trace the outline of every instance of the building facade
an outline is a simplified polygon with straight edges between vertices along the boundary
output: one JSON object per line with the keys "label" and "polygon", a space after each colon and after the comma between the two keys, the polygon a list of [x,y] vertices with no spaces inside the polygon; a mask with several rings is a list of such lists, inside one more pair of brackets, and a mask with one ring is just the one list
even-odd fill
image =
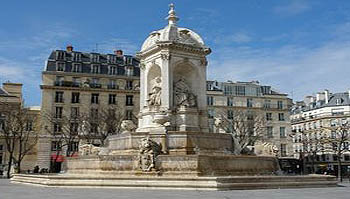
{"label": "building facade", "polygon": [[[42,91],[42,100],[41,111],[42,115],[54,115],[58,119],[64,115],[68,115],[76,117],[86,114],[90,114],[101,109],[107,109],[111,107],[117,108],[125,115],[125,119],[134,119],[138,113],[139,109],[139,75],[140,73],[139,62],[134,56],[123,55],[123,51],[119,50],[115,51],[114,54],[86,53],[74,51],[72,46],[67,46],[66,50],[56,50],[52,52],[48,59],[44,70],[42,73],[42,85],[40,86]],[[65,150],[60,148],[59,144],[53,135],[46,132],[59,132],[62,128],[58,125],[53,125],[46,117],[42,117],[43,126],[42,133],[44,135],[39,143],[41,150],[38,156],[38,164],[40,168],[50,168],[50,159],[55,155],[57,150]],[[71,146],[74,152],[78,150],[78,143]]]}
{"label": "building facade", "polygon": [[[300,101],[295,104],[291,110],[291,121],[293,136],[293,145],[294,157],[305,160],[304,161],[306,172],[312,172],[313,169],[316,172],[322,173],[326,171],[333,171],[337,170],[337,162],[338,158],[332,147],[327,140],[337,139],[337,135],[336,128],[349,122],[350,122],[350,92],[338,93],[331,93],[327,90],[317,93],[316,96],[306,96],[303,101]],[[344,139],[344,145],[345,149],[341,159],[343,163],[343,170],[350,168],[349,137]]]}
{"label": "building facade", "polygon": [[279,157],[286,157],[292,155],[292,149],[290,143],[290,134],[291,128],[289,118],[289,109],[291,105],[291,99],[287,97],[287,94],[283,94],[272,90],[270,86],[266,86],[260,85],[258,81],[246,82],[235,82],[227,81],[229,82],[207,81],[207,100],[208,104],[209,126],[210,131],[215,131],[214,118],[220,114],[225,114],[229,117],[239,110],[248,111],[252,113],[262,115],[266,120],[266,131],[264,136],[266,140],[279,148]]}
{"label": "building facade", "polygon": [[[34,147],[27,153],[22,161],[21,166],[22,171],[26,170],[31,169],[36,165],[37,159],[37,151],[38,149],[36,143],[37,143],[35,135],[38,133],[36,127],[39,125],[40,109],[39,107],[24,107],[22,97],[22,84],[18,83],[13,83],[7,82],[3,84],[2,89],[0,86],[0,177],[2,172],[5,176],[5,172],[6,172],[9,159],[9,154],[7,150],[7,146],[5,138],[1,133],[4,129],[7,124],[6,121],[7,114],[9,110],[13,110],[17,111],[20,109],[24,109],[23,114],[29,114],[24,117],[29,118],[24,121],[23,119],[21,122],[25,122],[23,127],[26,132],[24,134],[31,132],[33,136],[28,139],[27,145],[31,145],[34,144]],[[14,156],[18,156],[18,143],[16,143],[14,152]]]}

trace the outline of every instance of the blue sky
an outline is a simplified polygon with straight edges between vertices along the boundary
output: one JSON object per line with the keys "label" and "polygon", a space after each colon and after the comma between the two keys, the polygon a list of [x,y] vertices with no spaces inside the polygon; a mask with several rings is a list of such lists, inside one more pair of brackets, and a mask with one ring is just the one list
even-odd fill
{"label": "blue sky", "polygon": [[209,66],[208,75],[209,79],[241,81],[259,80],[263,84],[268,84],[298,100],[305,96],[327,88],[334,92],[342,92],[350,89],[349,75],[350,71],[350,1],[346,0],[307,0],[225,0],[220,1],[200,0],[176,0],[172,1],[162,0],[134,1],[104,0],[95,1],[83,0],[38,1],[2,0],[0,11],[0,81],[20,82],[24,84],[24,96],[27,105],[40,105],[40,92],[41,74],[45,61],[53,49],[64,49],[67,44],[72,44],[79,51],[95,51],[97,46],[98,52],[109,53],[116,49],[123,49],[126,54],[135,54],[140,48],[143,41],[151,31],[165,27],[167,22],[163,19],[167,16],[169,2],[174,2],[177,14],[180,18],[178,25],[192,29],[201,35],[206,43],[213,51],[209,58]]}

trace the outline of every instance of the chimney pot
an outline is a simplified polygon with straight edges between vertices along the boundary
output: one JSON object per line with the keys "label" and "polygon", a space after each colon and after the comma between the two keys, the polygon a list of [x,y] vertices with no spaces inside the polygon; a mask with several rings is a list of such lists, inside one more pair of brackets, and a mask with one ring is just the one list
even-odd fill
{"label": "chimney pot", "polygon": [[73,51],[73,47],[70,43],[68,46],[67,44],[66,51],[68,52],[72,52]]}
{"label": "chimney pot", "polygon": [[119,56],[122,56],[123,55],[123,51],[121,50],[115,50],[114,53]]}

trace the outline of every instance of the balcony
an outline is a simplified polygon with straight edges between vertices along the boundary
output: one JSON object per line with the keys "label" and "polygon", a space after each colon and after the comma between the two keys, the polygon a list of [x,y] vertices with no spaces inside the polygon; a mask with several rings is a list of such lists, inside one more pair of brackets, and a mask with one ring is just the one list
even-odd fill
{"label": "balcony", "polygon": [[95,83],[91,83],[89,84],[90,88],[102,88],[102,84]]}
{"label": "balcony", "polygon": [[65,81],[55,81],[54,84],[54,86],[70,87],[80,87],[80,83],[79,82]]}
{"label": "balcony", "polygon": [[118,89],[118,86],[116,85],[111,84],[106,86],[108,87],[106,88],[111,89]]}

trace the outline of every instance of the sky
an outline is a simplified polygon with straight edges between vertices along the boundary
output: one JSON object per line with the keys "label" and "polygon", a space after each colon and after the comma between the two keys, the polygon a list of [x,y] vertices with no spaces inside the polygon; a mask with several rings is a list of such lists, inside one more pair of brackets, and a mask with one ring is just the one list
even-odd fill
{"label": "sky", "polygon": [[110,53],[117,49],[122,49],[127,54],[133,55],[140,50],[141,45],[150,32],[165,27],[167,23],[165,19],[171,2],[175,4],[176,13],[180,19],[178,26],[192,29],[202,37],[206,45],[212,49],[212,53],[208,56],[208,79],[223,81],[250,81],[257,80],[264,85],[270,85],[278,91],[286,93],[295,100],[301,100],[304,96],[314,94],[325,89],[335,92],[344,92],[350,89],[350,1],[344,0],[225,0],[218,1],[208,0],[150,0],[144,1],[126,0],[81,0],[39,1],[1,0],[0,15],[0,84],[7,81],[23,83],[25,103],[29,106],[41,105],[41,72],[51,51],[57,49],[65,49],[66,45],[72,44],[76,51]]}

